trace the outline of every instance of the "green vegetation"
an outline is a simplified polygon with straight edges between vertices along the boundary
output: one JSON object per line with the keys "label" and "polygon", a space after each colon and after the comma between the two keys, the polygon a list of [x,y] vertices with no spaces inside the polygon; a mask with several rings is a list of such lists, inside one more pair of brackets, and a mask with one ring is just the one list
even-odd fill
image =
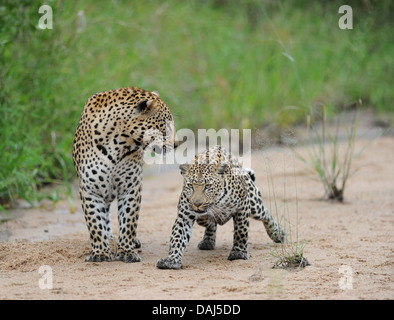
{"label": "green vegetation", "polygon": [[[315,171],[324,187],[326,199],[343,202],[344,198],[344,193],[347,181],[356,171],[352,166],[352,161],[363,149],[359,153],[355,154],[355,143],[358,125],[359,109],[361,103],[360,99],[355,105],[355,110],[350,120],[347,120],[343,112],[337,118],[335,127],[331,130],[328,128],[329,124],[327,121],[327,107],[323,105],[322,110],[320,130],[317,127],[315,118],[308,114],[307,129],[307,136],[305,144],[308,156],[304,157],[298,153],[296,149],[293,149],[298,159],[305,163]],[[339,131],[341,123],[345,129],[345,141],[341,149],[340,146]]]}
{"label": "green vegetation", "polygon": [[[283,185],[283,196],[280,200],[278,197],[279,194],[275,186],[273,178],[273,169],[268,158],[263,158],[266,168],[266,172],[267,176],[269,197],[272,200],[270,204],[270,212],[276,219],[284,231],[286,236],[284,243],[276,244],[274,248],[269,253],[275,258],[275,262],[273,268],[294,269],[306,267],[310,264],[304,255],[304,250],[308,240],[300,240],[298,226],[299,228],[299,216],[297,186],[295,170],[295,163],[293,162],[294,173],[293,176],[294,180],[295,202],[294,206],[290,209],[290,205],[287,194],[288,190],[285,168],[288,164],[284,154],[283,161],[283,174],[285,178]],[[291,223],[290,211],[295,212],[295,223]]]}
{"label": "green vegetation", "polygon": [[[89,96],[96,92],[126,86],[137,86],[150,90],[158,90],[175,115],[177,128],[258,128],[274,121],[284,128],[300,121],[318,103],[335,106],[361,98],[365,104],[381,112],[392,112],[393,92],[390,87],[393,76],[394,44],[390,39],[392,26],[390,14],[393,10],[393,1],[347,1],[353,8],[353,30],[342,30],[338,28],[340,1],[313,2],[309,1],[208,0],[170,1],[83,1],[3,0],[0,7],[0,204],[11,203],[16,196],[30,200],[35,199],[37,187],[47,183],[64,183],[75,178],[71,157],[72,138],[84,103]],[[49,4],[53,10],[53,29],[42,30],[37,27],[39,18],[38,8],[43,4]]]}

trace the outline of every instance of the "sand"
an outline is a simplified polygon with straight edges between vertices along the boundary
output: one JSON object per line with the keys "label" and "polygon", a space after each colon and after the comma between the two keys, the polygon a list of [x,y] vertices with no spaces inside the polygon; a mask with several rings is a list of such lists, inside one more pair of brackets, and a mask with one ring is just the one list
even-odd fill
{"label": "sand", "polygon": [[[373,142],[354,162],[354,167],[360,170],[349,180],[345,193],[345,203],[339,203],[322,200],[324,193],[322,186],[314,174],[287,149],[277,148],[254,152],[252,156],[252,166],[256,173],[256,180],[267,206],[275,213],[272,187],[268,179],[272,176],[279,213],[287,229],[290,221],[292,239],[305,240],[304,255],[312,265],[298,270],[271,269],[277,260],[270,253],[276,248],[267,235],[261,222],[251,220],[249,239],[249,260],[228,261],[227,257],[232,245],[232,222],[219,226],[216,247],[213,251],[199,251],[197,245],[203,234],[204,229],[195,224],[191,240],[185,252],[182,270],[160,270],[155,267],[159,258],[166,257],[172,225],[176,216],[176,208],[182,184],[182,178],[177,169],[146,176],[144,180],[143,199],[137,236],[142,242],[141,252],[142,262],[129,264],[118,262],[86,263],[83,258],[89,253],[89,237],[75,187],[75,213],[70,213],[70,202],[63,200],[57,203],[54,211],[51,203],[43,201],[38,208],[19,208],[10,210],[10,215],[0,223],[0,299],[226,299],[230,300],[279,299],[394,299],[394,256],[393,252],[394,198],[394,136],[387,136]],[[111,206],[112,218],[116,230],[117,223],[116,206]],[[360,148],[368,142],[360,140],[356,148]]]}

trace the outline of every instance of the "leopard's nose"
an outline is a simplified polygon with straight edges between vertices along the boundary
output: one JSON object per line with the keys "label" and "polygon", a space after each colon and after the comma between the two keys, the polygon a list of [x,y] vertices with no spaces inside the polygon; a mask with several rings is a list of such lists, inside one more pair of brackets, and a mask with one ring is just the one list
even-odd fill
{"label": "leopard's nose", "polygon": [[206,211],[206,207],[202,201],[196,200],[197,201],[190,202],[190,204],[193,210],[198,213],[202,213]]}
{"label": "leopard's nose", "polygon": [[199,206],[191,205],[193,210],[194,211],[198,213],[205,213],[206,211],[205,205],[204,207],[203,205]]}
{"label": "leopard's nose", "polygon": [[191,205],[198,208],[199,207],[203,204],[203,201],[199,199],[195,199],[197,200],[190,201]]}

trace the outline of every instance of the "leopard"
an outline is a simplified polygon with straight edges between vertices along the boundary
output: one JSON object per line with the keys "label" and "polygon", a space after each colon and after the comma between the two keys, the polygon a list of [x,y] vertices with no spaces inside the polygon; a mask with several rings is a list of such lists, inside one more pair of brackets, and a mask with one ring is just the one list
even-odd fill
{"label": "leopard", "polygon": [[255,174],[252,169],[242,167],[238,159],[221,145],[216,145],[196,155],[192,164],[181,164],[179,168],[183,177],[183,185],[177,208],[177,216],[172,228],[169,249],[169,257],[159,259],[156,265],[159,269],[181,269],[183,254],[192,234],[192,228],[195,222],[205,228],[203,238],[198,244],[199,250],[211,250],[215,249],[217,226],[225,224],[232,218],[234,226],[233,239],[233,245],[227,260],[249,259],[248,248],[248,241],[249,221],[251,217],[262,222],[269,237],[276,243],[283,243],[285,239],[285,233],[283,229],[273,217],[268,209],[264,204],[261,193],[256,185]]}
{"label": "leopard", "polygon": [[[91,251],[84,261],[91,262],[114,261],[133,262],[140,262],[141,258],[138,252],[141,247],[141,243],[136,236],[141,204],[144,157],[145,152],[154,144],[160,147],[155,152],[164,154],[176,148],[174,118],[169,108],[160,97],[158,91],[150,91],[135,87],[125,87],[93,94],[85,103],[74,136],[72,153],[74,166],[79,180],[79,193],[84,215],[90,238],[90,245]],[[111,252],[110,241],[114,239],[111,223],[110,212],[110,205],[117,199],[119,231],[115,252]]]}

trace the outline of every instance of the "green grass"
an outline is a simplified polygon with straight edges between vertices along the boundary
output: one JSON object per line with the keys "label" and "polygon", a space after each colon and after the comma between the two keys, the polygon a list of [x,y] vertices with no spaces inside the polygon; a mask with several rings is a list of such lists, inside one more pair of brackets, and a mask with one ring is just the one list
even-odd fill
{"label": "green grass", "polygon": [[[317,128],[316,119],[308,114],[307,135],[305,146],[308,153],[308,157],[303,157],[294,149],[297,158],[312,168],[318,176],[324,188],[326,199],[343,202],[345,187],[348,180],[355,172],[352,165],[355,155],[355,146],[358,124],[359,108],[362,103],[360,99],[355,105],[355,110],[350,120],[347,120],[344,112],[338,116],[333,131],[328,128],[329,124],[327,117],[327,107],[323,105],[322,110],[320,130]],[[345,129],[346,133],[346,138],[341,149],[340,147],[339,130],[342,125]]]}
{"label": "green grass", "polygon": [[374,141],[382,136],[387,130],[382,130],[372,139],[361,148],[356,151],[356,144],[357,132],[359,124],[359,114],[362,101],[358,100],[352,104],[354,110],[350,111],[343,110],[336,114],[333,121],[329,121],[327,113],[327,106],[323,105],[320,109],[316,108],[315,113],[307,115],[307,133],[305,138],[300,141],[299,145],[305,148],[307,155],[303,156],[298,152],[297,148],[291,147],[296,157],[304,163],[315,172],[323,186],[325,193],[325,199],[341,202],[344,202],[344,194],[348,181],[359,169],[353,165],[354,160]]}
{"label": "green grass", "polygon": [[304,250],[306,245],[309,241],[300,239],[299,232],[299,207],[297,189],[297,183],[296,179],[294,157],[293,158],[293,174],[294,182],[293,186],[295,194],[295,202],[293,205],[289,202],[287,193],[289,188],[286,173],[286,166],[290,165],[286,162],[286,155],[283,153],[283,173],[284,177],[283,188],[283,193],[282,197],[279,197],[279,192],[275,185],[273,178],[273,172],[274,170],[269,159],[264,156],[263,160],[265,164],[267,177],[269,198],[271,199],[270,206],[270,212],[276,219],[281,226],[285,233],[286,237],[284,242],[274,246],[270,253],[275,259],[273,268],[292,269],[298,269],[311,265],[304,255]]}
{"label": "green grass", "polygon": [[6,1],[0,3],[0,204],[11,203],[14,198],[21,197],[30,201],[37,196],[37,190],[42,184],[67,182],[75,178],[71,158],[72,139],[84,102],[92,93],[124,86],[137,86],[150,90],[158,90],[175,115],[176,128],[258,128],[274,122],[285,128],[301,121],[311,108],[320,103],[335,106],[362,98],[364,104],[374,108],[380,113],[393,111],[391,83],[393,76],[394,44],[390,39],[392,26],[389,13],[394,8],[391,1],[370,1],[371,7],[353,0],[354,30],[339,30],[338,25],[340,1],[323,2],[297,1],[265,1],[249,0],[240,2],[228,0],[184,1],[102,1],[46,1],[53,9],[53,30],[41,30],[37,28],[39,17],[38,8],[44,3],[40,0]]}

